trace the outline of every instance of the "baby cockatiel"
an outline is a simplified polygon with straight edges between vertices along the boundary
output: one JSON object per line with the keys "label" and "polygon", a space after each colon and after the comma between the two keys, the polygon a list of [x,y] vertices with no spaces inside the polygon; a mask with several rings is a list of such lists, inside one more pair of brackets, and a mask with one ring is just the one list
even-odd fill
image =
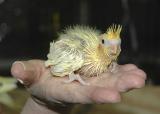
{"label": "baby cockatiel", "polygon": [[[102,34],[98,33],[100,32],[96,30],[95,29],[84,26],[77,26],[71,27],[67,29],[62,33],[60,34],[59,39],[58,41],[50,43],[50,50],[48,56],[47,54],[48,60],[44,62],[46,67],[50,67],[50,70],[54,77],[55,76],[63,77],[65,76],[69,76],[69,80],[65,81],[67,83],[77,80],[83,85],[89,85],[82,78],[82,76],[89,77],[93,76],[97,76],[104,72],[109,71],[114,71],[116,65],[112,65],[112,63],[116,61],[120,53],[120,47],[121,41],[120,37],[121,27],[120,25],[113,25],[107,29],[106,33]],[[111,66],[111,65],[115,67],[109,67]]]}

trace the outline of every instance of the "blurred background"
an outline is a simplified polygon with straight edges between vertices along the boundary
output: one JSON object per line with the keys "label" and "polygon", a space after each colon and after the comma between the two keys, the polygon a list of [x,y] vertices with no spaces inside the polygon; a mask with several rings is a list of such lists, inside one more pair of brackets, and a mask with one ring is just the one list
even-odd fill
{"label": "blurred background", "polygon": [[[41,59],[45,59],[49,49],[49,43],[58,37],[57,33],[64,29],[67,26],[80,24],[81,25],[87,25],[93,27],[95,27],[105,33],[106,28],[113,23],[120,24],[124,27],[121,35],[122,39],[122,52],[119,59],[119,63],[122,64],[131,63],[135,64],[146,72],[148,77],[147,84],[153,85],[154,87],[158,87],[160,84],[160,22],[160,0],[0,0],[0,75],[6,76],[10,76],[10,68],[12,63],[16,60]],[[126,111],[130,114],[135,114],[132,112]],[[160,112],[157,108],[158,112],[153,114],[157,114]],[[160,91],[157,88],[156,91]],[[14,92],[11,94],[17,94]],[[148,112],[147,114],[152,114]],[[25,101],[24,99],[21,101]]]}

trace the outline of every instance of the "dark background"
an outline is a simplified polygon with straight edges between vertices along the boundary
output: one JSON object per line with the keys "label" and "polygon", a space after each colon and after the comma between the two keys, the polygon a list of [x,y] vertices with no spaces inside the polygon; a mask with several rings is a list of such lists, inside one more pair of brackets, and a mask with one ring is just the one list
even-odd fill
{"label": "dark background", "polygon": [[135,64],[146,72],[148,76],[148,81],[155,85],[160,84],[160,11],[160,4],[159,0],[0,0],[0,75],[10,75],[10,68],[12,63],[16,60],[41,59],[45,59],[49,49],[49,42],[50,42],[57,38],[57,32],[59,32],[68,26],[77,24],[84,25],[88,25],[96,28],[104,32],[108,26],[114,23],[123,25],[122,38],[122,52],[120,56],[119,62],[120,64],[131,63]]}

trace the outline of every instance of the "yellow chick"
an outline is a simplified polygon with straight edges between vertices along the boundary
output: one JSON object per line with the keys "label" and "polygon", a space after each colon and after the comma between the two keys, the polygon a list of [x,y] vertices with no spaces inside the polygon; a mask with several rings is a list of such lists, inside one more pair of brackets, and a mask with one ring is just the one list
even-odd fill
{"label": "yellow chick", "polygon": [[[102,34],[100,34],[98,30],[84,26],[77,26],[71,27],[67,29],[62,33],[60,34],[59,39],[58,41],[50,43],[50,48],[48,56],[47,54],[48,60],[44,62],[46,67],[50,67],[50,70],[54,77],[55,76],[63,77],[65,76],[69,76],[69,80],[64,81],[67,83],[73,82],[71,81],[77,80],[83,85],[90,85],[84,81],[81,76],[89,77],[93,76],[97,76],[106,71],[108,71],[109,68],[112,63],[112,62],[116,61],[117,58],[120,52],[120,46],[121,40],[120,38],[121,26],[113,25],[107,29],[106,33]],[[112,71],[115,68],[111,68]]]}

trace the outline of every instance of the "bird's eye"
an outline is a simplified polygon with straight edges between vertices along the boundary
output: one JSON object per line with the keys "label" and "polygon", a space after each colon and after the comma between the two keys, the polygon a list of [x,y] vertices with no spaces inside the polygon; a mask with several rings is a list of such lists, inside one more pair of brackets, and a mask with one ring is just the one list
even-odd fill
{"label": "bird's eye", "polygon": [[104,39],[102,39],[102,44],[104,44]]}
{"label": "bird's eye", "polygon": [[108,40],[104,39],[102,39],[102,44],[107,47],[108,46],[110,46],[110,42]]}

